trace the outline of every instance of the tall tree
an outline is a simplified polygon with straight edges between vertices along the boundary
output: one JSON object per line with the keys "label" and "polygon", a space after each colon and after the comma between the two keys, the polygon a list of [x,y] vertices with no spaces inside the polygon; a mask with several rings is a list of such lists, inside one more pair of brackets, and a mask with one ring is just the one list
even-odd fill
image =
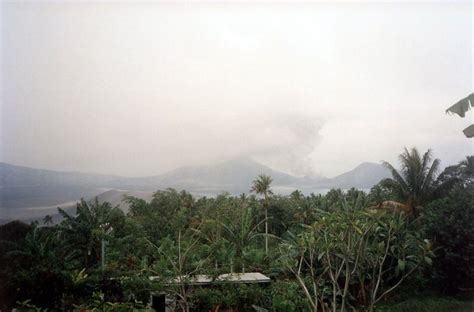
{"label": "tall tree", "polygon": [[265,252],[268,256],[268,212],[269,196],[273,194],[273,193],[270,187],[272,182],[272,177],[261,174],[253,181],[251,190],[250,191],[263,196],[263,206],[265,214]]}
{"label": "tall tree", "polygon": [[438,177],[437,182],[439,184],[444,184],[446,187],[440,190],[442,193],[437,194],[439,198],[448,196],[449,192],[454,188],[456,184],[460,184],[464,187],[474,187],[474,156],[466,156],[466,159],[462,161],[455,165],[449,166],[444,169]]}
{"label": "tall tree", "polygon": [[405,148],[404,152],[399,155],[401,169],[399,170],[386,161],[382,162],[390,171],[393,177],[384,180],[383,185],[393,192],[395,196],[406,204],[415,215],[417,214],[417,207],[422,206],[432,199],[434,195],[439,189],[444,187],[444,183],[440,184],[436,183],[436,175],[440,163],[439,159],[432,160],[432,154],[430,149],[421,156],[416,147],[409,150]]}
{"label": "tall tree", "polygon": [[17,264],[9,268],[13,270],[7,278],[7,287],[17,290],[9,293],[13,297],[18,301],[22,301],[30,299],[33,304],[47,308],[47,310],[59,310],[64,292],[65,285],[69,282],[64,270],[65,264],[61,258],[60,244],[57,233],[54,228],[40,227],[36,226],[32,231],[28,233],[23,241],[19,244],[11,244],[10,250],[6,252],[4,259]]}
{"label": "tall tree", "polygon": [[466,156],[466,159],[460,162],[459,165],[461,173],[459,178],[460,178],[462,182],[465,186],[472,185],[474,181],[474,156]]}

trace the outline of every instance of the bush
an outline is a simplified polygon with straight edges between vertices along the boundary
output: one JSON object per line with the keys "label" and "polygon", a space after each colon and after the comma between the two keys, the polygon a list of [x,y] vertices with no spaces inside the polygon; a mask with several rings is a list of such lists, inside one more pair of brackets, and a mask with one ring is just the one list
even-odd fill
{"label": "bush", "polygon": [[274,311],[290,312],[295,311],[303,311],[307,309],[307,304],[305,300],[304,294],[299,286],[296,281],[274,281],[271,286],[272,302],[272,307]]}
{"label": "bush", "polygon": [[457,292],[465,288],[470,288],[474,287],[474,189],[460,186],[451,192],[447,198],[436,200],[427,207],[422,220],[423,229],[426,236],[431,238],[437,251],[437,257],[433,263],[432,282],[433,286],[450,293]]}
{"label": "bush", "polygon": [[271,296],[270,289],[265,286],[259,285],[235,284],[227,283],[229,284],[215,285],[211,287],[196,288],[193,292],[191,300],[192,300],[192,310],[201,311],[214,310],[215,306],[219,305],[221,310],[232,309],[239,311],[254,311],[253,306],[263,307],[269,309],[271,306]]}
{"label": "bush", "polygon": [[333,310],[351,308],[357,306],[374,310],[377,303],[398,288],[401,284],[421,270],[425,265],[429,265],[433,256],[430,242],[424,239],[408,220],[403,215],[373,211],[365,211],[355,206],[347,206],[343,203],[344,209],[322,214],[313,225],[309,226],[302,232],[289,238],[281,247],[281,263],[294,275],[303,291],[309,305],[315,310],[321,306],[330,306]]}

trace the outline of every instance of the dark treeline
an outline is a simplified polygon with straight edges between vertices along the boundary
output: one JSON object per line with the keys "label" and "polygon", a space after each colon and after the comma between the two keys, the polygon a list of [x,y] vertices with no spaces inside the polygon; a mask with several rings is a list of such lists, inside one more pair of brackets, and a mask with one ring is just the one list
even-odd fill
{"label": "dark treeline", "polygon": [[[305,195],[295,190],[289,197],[272,194],[271,177],[259,176],[249,187],[249,193],[238,196],[222,194],[213,198],[196,198],[187,192],[170,189],[157,191],[150,202],[131,197],[125,198],[131,208],[126,213],[106,203],[80,201],[75,216],[58,209],[64,220],[59,224],[53,225],[48,215],[40,222],[30,224],[14,221],[0,227],[0,310],[8,311],[14,308],[21,310],[88,310],[105,311],[145,309],[150,299],[150,293],[164,291],[177,298],[176,309],[182,311],[207,311],[219,306],[221,310],[246,311],[318,311],[383,310],[386,301],[403,292],[416,296],[427,291],[443,296],[467,293],[474,288],[474,156],[468,156],[464,162],[448,167],[438,175],[439,160],[431,160],[431,152],[420,155],[415,148],[400,155],[400,171],[386,163],[394,178],[381,181],[367,193],[353,188],[346,191],[334,189],[323,195]],[[204,274],[212,277],[231,272],[261,272],[273,280],[269,286],[221,284],[206,288],[192,287],[188,283],[195,275]],[[180,282],[170,285],[170,281],[181,277]]]}

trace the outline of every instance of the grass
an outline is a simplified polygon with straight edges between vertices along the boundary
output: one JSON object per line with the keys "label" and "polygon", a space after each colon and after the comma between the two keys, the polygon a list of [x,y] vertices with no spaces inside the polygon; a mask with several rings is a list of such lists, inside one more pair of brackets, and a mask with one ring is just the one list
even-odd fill
{"label": "grass", "polygon": [[382,303],[378,306],[377,311],[386,312],[474,312],[474,300],[460,300],[455,298],[445,297],[447,298],[437,297],[419,297],[415,298],[408,298],[402,301],[396,302],[386,302]]}

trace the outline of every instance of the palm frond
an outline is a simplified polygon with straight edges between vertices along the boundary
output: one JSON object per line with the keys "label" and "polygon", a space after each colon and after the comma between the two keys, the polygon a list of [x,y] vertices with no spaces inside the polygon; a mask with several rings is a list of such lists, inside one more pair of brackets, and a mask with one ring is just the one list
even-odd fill
{"label": "palm frond", "polygon": [[[385,161],[382,161],[383,165],[389,170],[392,175],[393,179],[396,183],[398,183],[402,190],[407,191],[408,191],[409,188],[405,180],[399,172],[389,163]],[[393,187],[394,184],[391,184],[389,183],[388,187]]]}

